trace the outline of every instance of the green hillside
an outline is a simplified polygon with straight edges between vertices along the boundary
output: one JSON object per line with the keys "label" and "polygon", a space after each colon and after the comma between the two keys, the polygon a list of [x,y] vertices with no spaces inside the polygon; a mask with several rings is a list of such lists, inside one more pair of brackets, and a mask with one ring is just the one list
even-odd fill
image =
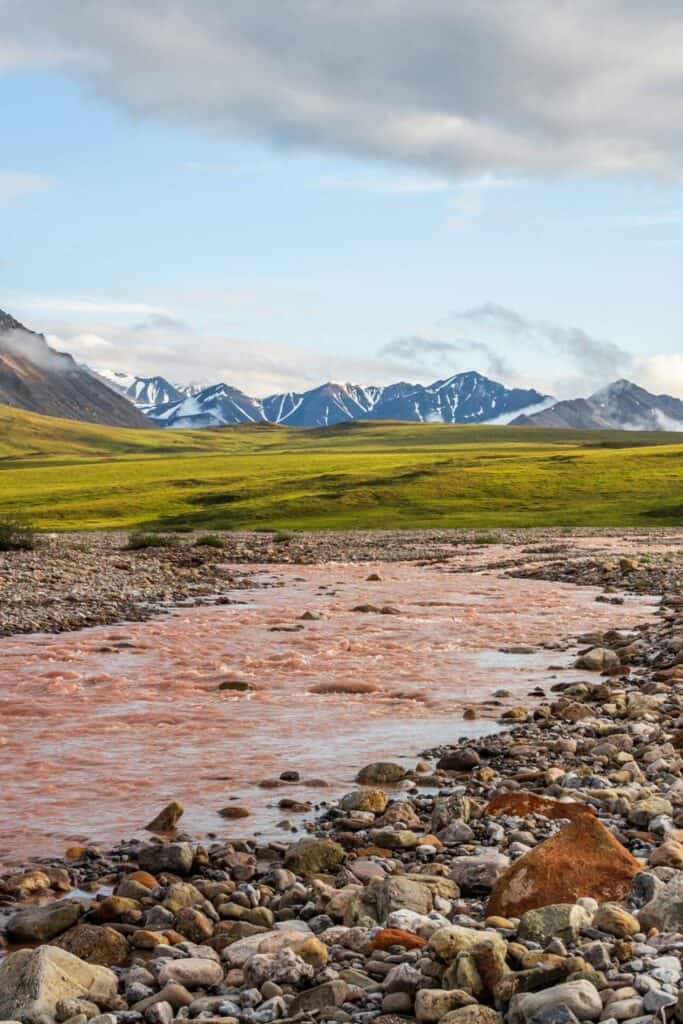
{"label": "green hillside", "polygon": [[683,438],[679,434],[544,430],[532,428],[367,422],[314,431],[263,425],[200,431],[174,431],[117,429],[43,417],[0,406],[0,516],[20,514],[42,528],[63,529],[144,526],[162,528],[188,524],[202,529],[265,528],[480,527],[550,525],[620,526],[624,525],[683,525]]}

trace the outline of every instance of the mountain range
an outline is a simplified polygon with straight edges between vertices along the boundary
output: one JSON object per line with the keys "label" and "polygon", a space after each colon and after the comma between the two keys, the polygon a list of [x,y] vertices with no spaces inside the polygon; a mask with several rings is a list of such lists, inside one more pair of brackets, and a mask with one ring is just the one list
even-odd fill
{"label": "mountain range", "polygon": [[509,388],[474,371],[455,374],[427,385],[398,382],[384,387],[328,382],[303,392],[285,392],[256,399],[223,382],[207,386],[173,384],[161,375],[147,377],[78,365],[71,355],[51,349],[44,336],[32,331],[0,309],[0,403],[43,414],[116,426],[137,427],[200,428],[261,422],[301,427],[324,427],[357,420],[377,419],[422,422],[510,424],[514,426],[558,428],[683,431],[683,401],[668,395],[655,395],[634,383],[621,379],[584,398],[558,401],[533,389]]}
{"label": "mountain range", "polygon": [[287,392],[256,399],[223,382],[201,389],[182,389],[160,377],[124,379],[123,375],[113,380],[110,372],[99,370],[99,375],[119,389],[159,426],[181,428],[202,428],[253,422],[264,422],[303,427],[323,427],[360,419],[389,419],[406,421],[460,423],[505,422],[523,412],[529,415],[546,407],[553,400],[532,389],[510,389],[475,372],[461,373],[425,386],[402,382],[382,387],[329,382],[304,392]]}

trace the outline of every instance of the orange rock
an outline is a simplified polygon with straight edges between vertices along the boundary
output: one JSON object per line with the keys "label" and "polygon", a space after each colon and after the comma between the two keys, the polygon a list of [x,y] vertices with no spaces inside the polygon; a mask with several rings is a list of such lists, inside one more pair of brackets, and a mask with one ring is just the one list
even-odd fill
{"label": "orange rock", "polygon": [[590,896],[600,902],[625,900],[630,890],[632,877],[641,869],[641,865],[597,818],[584,814],[554,836],[543,842],[512,864],[495,882],[487,908],[487,916],[519,917],[526,911],[553,904],[574,903],[579,897]]}
{"label": "orange rock", "polygon": [[126,876],[126,877],[139,884],[151,889],[158,887],[159,884],[156,878],[148,872],[141,870],[137,870]]}
{"label": "orange rock", "polygon": [[385,848],[374,846],[358,847],[354,852],[355,856],[364,858],[374,856],[384,858],[391,857],[393,852]]}
{"label": "orange rock", "polygon": [[65,854],[66,859],[73,860],[79,859],[86,853],[87,847],[79,845],[69,847],[66,851]]}
{"label": "orange rock", "polygon": [[379,931],[375,936],[372,942],[372,946],[373,950],[385,950],[392,946],[401,946],[409,950],[423,948],[426,944],[426,939],[400,929],[385,928]]}
{"label": "orange rock", "polygon": [[484,813],[491,815],[507,814],[520,817],[529,814],[538,814],[553,820],[566,819],[573,821],[586,814],[596,816],[595,808],[585,803],[559,801],[532,793],[523,791],[501,793],[492,799],[486,807]]}

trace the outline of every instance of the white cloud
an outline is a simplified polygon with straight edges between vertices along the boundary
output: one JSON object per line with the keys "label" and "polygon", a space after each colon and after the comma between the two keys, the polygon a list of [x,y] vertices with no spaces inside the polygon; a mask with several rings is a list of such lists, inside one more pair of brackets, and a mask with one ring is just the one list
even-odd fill
{"label": "white cloud", "polygon": [[635,380],[649,391],[683,397],[683,354],[672,353],[651,356],[638,361],[634,374]]}
{"label": "white cloud", "polygon": [[680,178],[683,136],[677,129],[683,95],[683,10],[678,0],[567,0],[557,3],[540,0],[343,0],[168,0],[163,4],[130,0],[86,4],[81,0],[2,0],[3,36],[0,66],[58,66],[94,92],[139,115],[183,122],[212,136],[238,134],[284,147],[304,147],[403,162],[457,180],[491,172],[504,176],[617,175],[632,173]]}
{"label": "white cloud", "polygon": [[138,302],[93,299],[89,298],[71,298],[38,297],[26,299],[17,300],[17,309],[49,313],[69,313],[95,315],[118,315],[169,316],[168,310],[163,308]]}
{"label": "white cloud", "polygon": [[55,186],[56,182],[53,177],[28,172],[6,171],[0,171],[0,206],[10,205],[19,200],[31,195],[48,191]]}

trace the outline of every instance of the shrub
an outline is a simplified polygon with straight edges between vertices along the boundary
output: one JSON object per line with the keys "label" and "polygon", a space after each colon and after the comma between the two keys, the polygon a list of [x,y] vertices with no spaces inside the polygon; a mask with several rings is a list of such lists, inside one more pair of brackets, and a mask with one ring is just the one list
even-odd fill
{"label": "shrub", "polygon": [[36,531],[34,527],[17,518],[11,518],[0,519],[0,551],[4,552],[22,550],[33,550],[36,546]]}
{"label": "shrub", "polygon": [[494,534],[478,534],[473,537],[472,542],[473,544],[482,546],[487,545],[491,545],[499,543],[500,538]]}
{"label": "shrub", "polygon": [[177,546],[179,540],[175,537],[162,534],[137,531],[130,534],[125,549],[128,550],[142,550],[150,548],[165,548]]}
{"label": "shrub", "polygon": [[224,543],[221,537],[215,534],[208,534],[199,537],[195,542],[195,546],[199,546],[215,548],[224,548]]}
{"label": "shrub", "polygon": [[294,534],[292,532],[283,530],[277,530],[272,538],[274,543],[284,543],[288,542],[293,539]]}

